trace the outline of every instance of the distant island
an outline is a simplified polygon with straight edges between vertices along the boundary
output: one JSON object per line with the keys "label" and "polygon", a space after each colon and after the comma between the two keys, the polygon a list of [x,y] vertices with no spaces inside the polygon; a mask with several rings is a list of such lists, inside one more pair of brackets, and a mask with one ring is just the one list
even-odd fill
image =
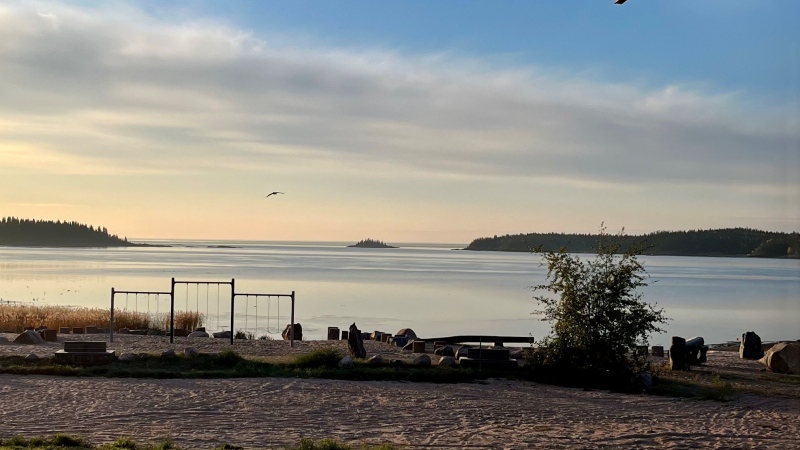
{"label": "distant island", "polygon": [[96,227],[75,222],[69,222],[21,219],[13,217],[0,219],[0,246],[51,247],[112,247],[153,246],[148,244],[138,244],[129,242],[126,238],[120,238],[116,235],[109,234],[108,230],[104,227]]}
{"label": "distant island", "polygon": [[397,247],[391,246],[379,240],[366,239],[360,241],[356,244],[350,245],[348,247],[371,248],[399,248]]}
{"label": "distant island", "polygon": [[[769,232],[746,228],[721,229],[678,231],[659,231],[647,234],[627,236],[620,242],[623,252],[633,243],[645,242],[648,248],[645,253],[654,255],[691,256],[752,257],[779,258],[800,258],[800,233]],[[594,234],[533,233],[478,238],[473,241],[463,250],[527,252],[539,247],[546,251],[557,251],[563,248],[572,253],[589,253],[594,251],[599,235]]]}

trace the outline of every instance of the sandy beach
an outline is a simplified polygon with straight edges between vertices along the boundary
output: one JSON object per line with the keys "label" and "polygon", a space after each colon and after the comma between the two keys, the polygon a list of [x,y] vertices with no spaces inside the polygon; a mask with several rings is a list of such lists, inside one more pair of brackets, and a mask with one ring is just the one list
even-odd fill
{"label": "sandy beach", "polygon": [[[736,400],[727,403],[577,389],[517,381],[493,380],[483,383],[441,385],[426,383],[370,382],[278,378],[190,380],[115,379],[1,375],[0,380],[0,436],[39,436],[60,432],[81,435],[96,443],[109,442],[125,434],[144,441],[170,437],[186,448],[209,448],[226,443],[252,448],[281,448],[303,438],[332,438],[355,443],[393,443],[413,448],[770,448],[779,449],[800,448],[800,396],[776,396],[739,395]],[[294,349],[279,341],[248,341],[234,344],[237,351],[250,356],[278,357],[326,346],[344,346],[342,342],[315,341],[298,343]],[[123,336],[108,346],[120,352],[159,351],[170,346],[164,337]],[[737,365],[738,370],[758,370],[756,361],[739,361],[732,352],[709,352],[709,367]],[[0,354],[46,354],[61,347],[60,342],[39,346],[1,345]],[[191,343],[202,351],[216,351],[228,345],[211,339]],[[386,345],[367,341],[369,354],[399,352]],[[184,337],[171,346],[177,350],[188,346]],[[67,336],[71,339],[103,339],[98,336]]]}

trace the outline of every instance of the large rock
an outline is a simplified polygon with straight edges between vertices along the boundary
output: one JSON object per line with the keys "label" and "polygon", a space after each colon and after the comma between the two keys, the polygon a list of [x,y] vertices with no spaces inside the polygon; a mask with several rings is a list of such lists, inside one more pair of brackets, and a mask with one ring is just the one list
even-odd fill
{"label": "large rock", "polygon": [[15,338],[14,343],[19,344],[25,344],[32,345],[41,344],[46,341],[36,332],[32,330],[25,331]]}
{"label": "large rock", "polygon": [[202,331],[194,331],[187,336],[190,338],[208,338],[209,336],[208,332]]}
{"label": "large rock", "polygon": [[384,364],[384,360],[382,356],[378,354],[371,357],[367,360],[368,365],[371,366],[380,366]]}
{"label": "large rock", "polygon": [[416,333],[411,329],[409,328],[404,328],[395,333],[395,336],[399,336],[404,337],[410,340],[416,339],[417,337]]}
{"label": "large rock", "polygon": [[436,349],[433,353],[440,356],[445,356],[454,357],[455,355],[453,348],[449,345],[445,345]]}
{"label": "large rock", "polygon": [[[303,337],[302,331],[302,327],[300,323],[294,323],[294,340],[298,340],[301,341]],[[292,325],[288,323],[282,333],[282,338],[285,340],[291,340],[291,333]]]}
{"label": "large rock", "polygon": [[670,369],[674,371],[679,371],[688,370],[689,367],[687,358],[688,358],[687,348],[685,339],[677,336],[672,336],[672,344],[669,350],[669,355]]}
{"label": "large rock", "polygon": [[348,349],[350,353],[353,357],[362,359],[366,357],[366,351],[363,344],[363,339],[362,334],[354,322],[349,328],[348,339]]}
{"label": "large rock", "polygon": [[764,353],[760,337],[755,332],[749,331],[742,334],[742,338],[739,351],[739,355],[740,359],[759,359],[763,357]]}
{"label": "large rock", "polygon": [[431,365],[431,360],[429,355],[425,354],[420,354],[414,358],[412,362],[413,365],[417,367],[430,367]]}
{"label": "large rock", "polygon": [[764,357],[758,360],[764,364],[768,370],[779,373],[790,374],[800,374],[800,343],[789,343],[785,342],[776,344],[767,351]]}
{"label": "large rock", "polygon": [[192,347],[188,347],[184,349],[184,355],[187,357],[191,358],[195,358],[199,356],[199,351],[196,349]]}
{"label": "large rock", "polygon": [[351,356],[345,356],[339,361],[338,366],[338,367],[348,369],[353,367],[354,366],[354,362]]}
{"label": "large rock", "polygon": [[439,359],[438,366],[445,367],[451,367],[456,365],[456,359],[450,356],[443,356]]}
{"label": "large rock", "polygon": [[132,353],[124,353],[119,356],[119,361],[124,362],[129,362],[133,361],[137,359],[136,355]]}
{"label": "large rock", "polygon": [[230,339],[232,335],[231,331],[222,331],[220,332],[216,332],[212,333],[213,337],[215,338],[219,338]]}
{"label": "large rock", "polygon": [[464,357],[468,357],[468,349],[472,347],[467,345],[463,345],[454,351],[455,355],[455,357],[458,358]]}

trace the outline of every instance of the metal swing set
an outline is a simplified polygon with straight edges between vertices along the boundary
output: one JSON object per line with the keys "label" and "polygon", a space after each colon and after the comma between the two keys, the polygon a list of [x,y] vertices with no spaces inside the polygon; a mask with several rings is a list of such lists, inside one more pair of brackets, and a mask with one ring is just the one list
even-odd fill
{"label": "metal swing set", "polygon": [[[249,304],[251,296],[255,299],[256,317],[256,330],[258,326],[258,303],[260,299],[267,299],[267,333],[276,331],[270,327],[270,304],[274,296],[278,302],[278,322],[280,319],[280,300],[285,297],[291,300],[290,328],[289,333],[290,346],[294,347],[295,302],[296,298],[294,290],[289,294],[267,293],[235,293],[235,278],[228,281],[198,281],[178,280],[171,278],[171,290],[167,292],[157,291],[139,291],[117,290],[111,287],[109,341],[113,342],[115,323],[115,296],[121,294],[126,294],[125,310],[128,305],[128,296],[132,294],[135,296],[135,307],[138,312],[138,295],[147,295],[148,301],[148,316],[150,312],[150,296],[154,295],[156,299],[156,309],[159,310],[159,304],[158,300],[161,295],[169,296],[170,302],[170,312],[169,329],[170,343],[174,343],[175,325],[175,294],[177,285],[186,285],[186,310],[189,311],[189,285],[194,285],[196,289],[196,310],[199,310],[199,285],[206,285],[206,311],[209,312],[209,286],[217,285],[217,324],[219,328],[219,289],[220,285],[229,285],[231,290],[230,303],[230,345],[234,343],[235,316],[234,311],[237,297],[245,297],[245,325],[247,329],[249,314]],[[280,327],[279,321],[277,331]]]}

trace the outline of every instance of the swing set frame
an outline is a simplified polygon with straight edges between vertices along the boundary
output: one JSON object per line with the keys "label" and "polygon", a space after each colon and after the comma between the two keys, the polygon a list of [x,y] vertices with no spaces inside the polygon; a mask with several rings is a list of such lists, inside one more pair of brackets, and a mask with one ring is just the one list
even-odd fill
{"label": "swing set frame", "polygon": [[[294,290],[289,294],[261,293],[239,293],[235,292],[235,279],[233,278],[229,281],[199,281],[177,280],[173,277],[171,280],[171,288],[169,292],[151,291],[137,291],[117,290],[113,287],[111,288],[110,307],[110,319],[109,336],[110,342],[113,342],[114,331],[115,297],[117,294],[154,295],[168,295],[170,298],[170,343],[174,343],[175,289],[177,285],[187,285],[187,293],[188,291],[188,285],[204,285],[208,286],[213,285],[230,285],[231,289],[230,338],[230,344],[234,345],[234,331],[235,327],[234,318],[234,309],[236,297],[255,297],[257,302],[259,297],[265,297],[269,300],[273,297],[277,297],[279,302],[282,297],[290,298],[291,302],[290,346],[294,347],[295,302],[296,298]],[[219,296],[217,300],[219,303]]]}

